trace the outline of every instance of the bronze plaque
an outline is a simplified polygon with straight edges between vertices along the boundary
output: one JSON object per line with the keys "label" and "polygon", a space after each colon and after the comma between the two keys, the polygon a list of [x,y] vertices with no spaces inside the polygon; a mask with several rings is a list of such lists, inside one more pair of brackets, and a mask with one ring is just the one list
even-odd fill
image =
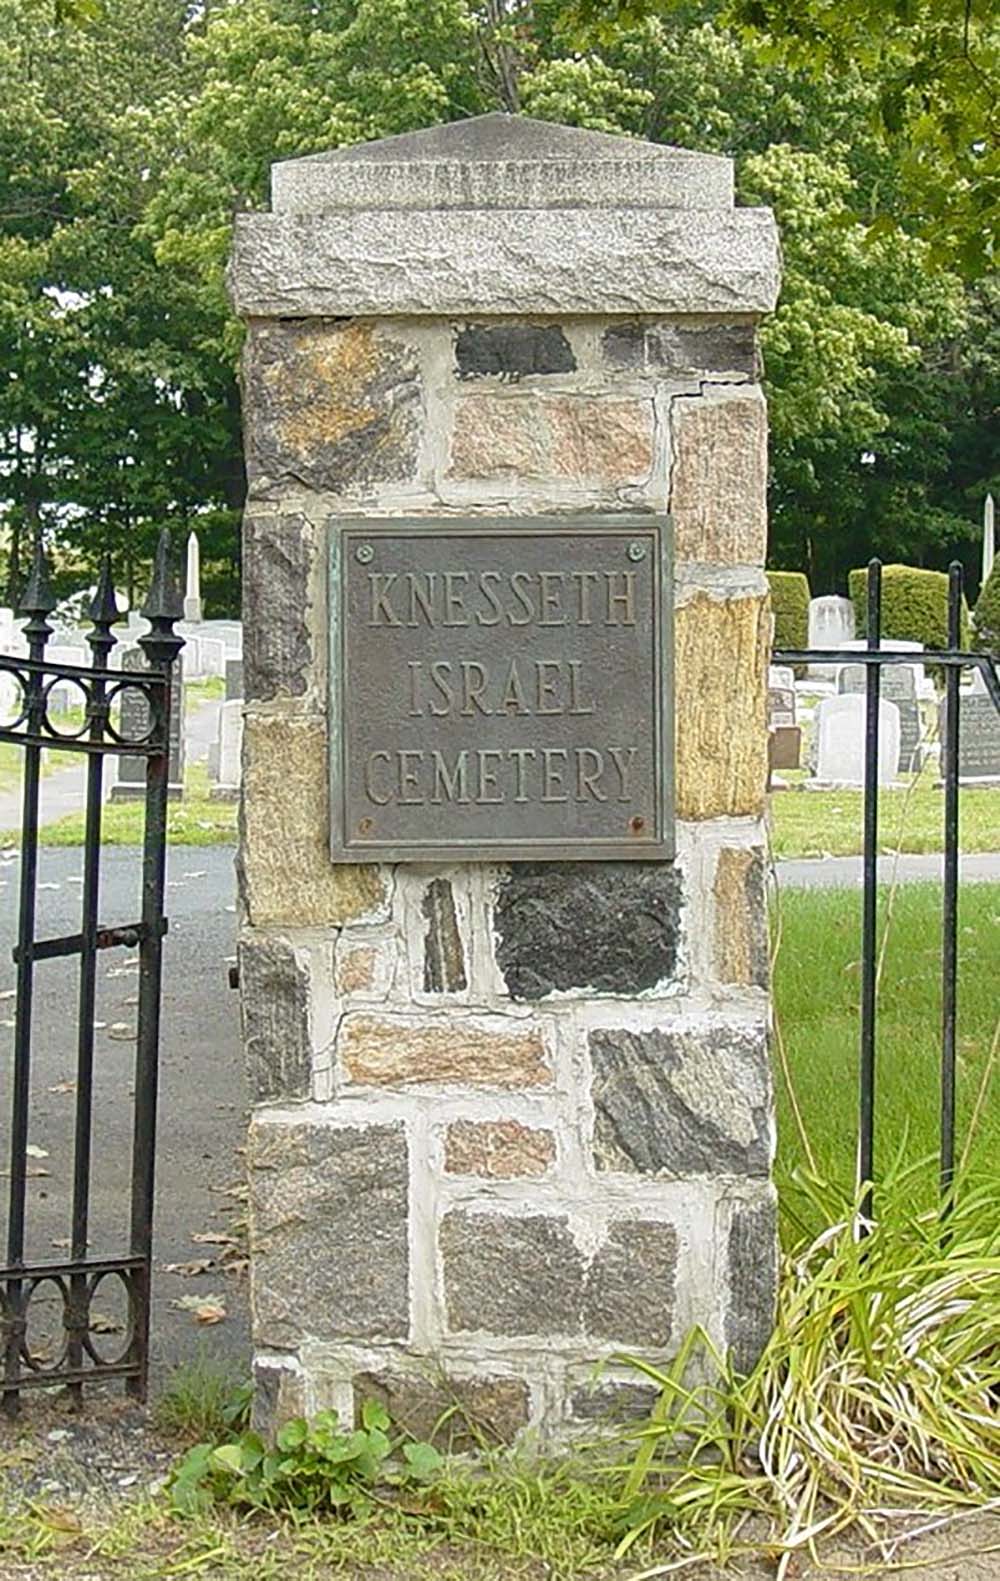
{"label": "bronze plaque", "polygon": [[665,517],[386,519],[334,523],[330,529],[331,847],[334,861],[611,859],[673,856],[672,608],[669,527]]}

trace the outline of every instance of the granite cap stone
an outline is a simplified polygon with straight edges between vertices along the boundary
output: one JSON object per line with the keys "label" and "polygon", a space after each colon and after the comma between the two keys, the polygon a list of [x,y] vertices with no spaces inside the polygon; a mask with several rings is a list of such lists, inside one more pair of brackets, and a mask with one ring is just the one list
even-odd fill
{"label": "granite cap stone", "polygon": [[763,314],[775,307],[780,275],[776,227],[770,210],[733,208],[732,163],[729,159],[497,113],[277,164],[273,169],[273,213],[237,215],[228,281],[235,307],[244,317],[307,317],[613,314]]}
{"label": "granite cap stone", "polygon": [[272,167],[272,212],[307,213],[367,209],[549,209],[554,207],[712,209],[733,207],[733,161],[728,158],[498,112],[278,163]]}

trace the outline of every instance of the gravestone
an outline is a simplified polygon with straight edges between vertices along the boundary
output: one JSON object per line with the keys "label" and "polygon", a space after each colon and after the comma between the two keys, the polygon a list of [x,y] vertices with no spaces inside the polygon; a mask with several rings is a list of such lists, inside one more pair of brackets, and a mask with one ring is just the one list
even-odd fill
{"label": "gravestone", "polygon": [[772,684],[768,691],[767,710],[769,737],[769,765],[772,770],[791,770],[800,768],[801,754],[801,731],[796,722],[796,696],[794,685],[776,686]]}
{"label": "gravestone", "polygon": [[[182,798],[184,771],[183,688],[180,662],[173,664],[171,680],[168,785],[168,796],[172,801]],[[117,777],[111,788],[111,802],[141,799],[146,793],[146,757],[125,753],[117,757]],[[119,732],[127,738],[138,739],[149,729],[149,709],[145,698],[139,690],[127,688],[120,693],[120,715]],[[121,668],[124,674],[148,670],[145,655],[140,647],[125,648],[121,654]]]}
{"label": "gravestone", "polygon": [[[908,665],[882,665],[880,669],[880,694],[898,707],[900,718],[900,768],[905,772],[917,772],[921,765],[923,727],[917,693],[917,681],[916,668]],[[859,665],[845,665],[838,673],[838,691],[843,694],[864,694],[866,690],[865,666]]]}
{"label": "gravestone", "polygon": [[235,800],[239,794],[241,779],[241,761],[243,726],[243,704],[241,698],[222,702],[219,714],[218,738],[213,751],[213,766],[216,783],[212,787],[212,798],[222,800]]}
{"label": "gravestone", "polygon": [[[808,611],[808,648],[826,650],[838,648],[854,637],[855,617],[853,605],[850,599],[837,595],[824,595],[810,600]],[[814,664],[809,666],[809,675],[821,679],[833,679],[836,672],[831,664]]]}
{"label": "gravestone", "polygon": [[244,698],[244,669],[242,657],[239,659],[227,659],[225,671],[225,701]]}
{"label": "gravestone", "polygon": [[778,666],[772,665],[769,669],[769,687],[774,688],[795,689],[795,677],[794,670],[788,666]]}
{"label": "gravestone", "polygon": [[[857,695],[846,694],[841,696],[822,699],[816,710],[817,748],[817,781],[825,783],[862,786],[865,782],[866,698]],[[898,774],[900,750],[900,715],[897,705],[882,699],[879,706],[878,741],[878,780],[880,784],[891,784]]]}
{"label": "gravestone", "polygon": [[[971,782],[1000,781],[1000,710],[986,691],[962,696],[959,711],[959,778]],[[940,739],[945,740],[946,705],[943,701],[940,710]]]}
{"label": "gravestone", "polygon": [[245,681],[240,990],[253,1115],[249,1144],[253,1343],[261,1425],[325,1403],[348,1419],[373,1388],[397,1401],[460,1398],[508,1435],[553,1441],[594,1415],[587,1381],[600,1358],[612,1413],[634,1387],[616,1359],[626,1350],[666,1361],[695,1320],[748,1366],[770,1332],[776,1273],[763,841],[767,767],[766,414],[756,370],[755,324],[777,299],[777,237],[768,211],[734,209],[730,160],[498,114],[276,165],[272,212],[237,215],[229,283],[248,328],[243,389],[249,488],[244,530]]}

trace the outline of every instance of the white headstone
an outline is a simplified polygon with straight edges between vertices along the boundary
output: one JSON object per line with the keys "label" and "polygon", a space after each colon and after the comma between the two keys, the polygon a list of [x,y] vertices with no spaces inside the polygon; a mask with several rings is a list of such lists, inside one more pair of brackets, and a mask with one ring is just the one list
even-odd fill
{"label": "white headstone", "polygon": [[[866,699],[859,695],[843,695],[822,700],[816,710],[817,748],[817,781],[859,786],[864,784]],[[895,704],[882,699],[879,705],[878,748],[878,779],[880,784],[892,783],[898,773],[900,750],[900,713]]]}
{"label": "white headstone", "polygon": [[769,666],[769,688],[794,689],[795,678],[793,669],[788,666]]}
{"label": "white headstone", "polygon": [[992,494],[987,494],[984,506],[984,524],[982,558],[982,583],[984,586],[992,571],[995,557],[995,539],[994,502]]}
{"label": "white headstone", "polygon": [[238,699],[222,703],[220,708],[218,746],[218,779],[219,789],[225,791],[237,791],[241,781],[241,755],[243,724],[243,701]]}
{"label": "white headstone", "polygon": [[808,616],[808,647],[813,648],[832,648],[840,646],[854,637],[855,629],[855,618],[853,605],[850,599],[837,595],[825,595],[810,600]]}
{"label": "white headstone", "polygon": [[186,585],[183,608],[184,620],[196,623],[202,621],[202,607],[200,591],[200,548],[197,535],[193,530],[189,535],[187,546]]}

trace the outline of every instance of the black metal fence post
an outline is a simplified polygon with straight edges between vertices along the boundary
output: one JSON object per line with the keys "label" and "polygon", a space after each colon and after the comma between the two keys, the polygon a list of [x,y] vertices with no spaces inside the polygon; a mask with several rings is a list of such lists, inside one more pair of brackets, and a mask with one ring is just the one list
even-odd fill
{"label": "black metal fence post", "polygon": [[[956,1103],[957,936],[959,795],[960,669],[952,665],[945,673],[944,730],[941,746],[944,789],[944,853],[942,931],[942,1047],[940,1109],[940,1169],[942,1194],[949,1196],[954,1178]],[[960,649],[963,584],[962,566],[958,562],[951,564],[949,576],[948,623],[948,647],[956,650]]]}
{"label": "black metal fence post", "polygon": [[170,534],[165,531],[160,534],[149,595],[141,613],[150,621],[151,631],[139,640],[150,667],[159,671],[159,704],[164,749],[147,760],[142,892],[142,938],[140,948],[139,1006],[137,1035],[131,1212],[131,1251],[142,1263],[133,1276],[141,1287],[133,1295],[132,1347],[136,1369],[126,1385],[131,1394],[145,1397],[148,1365],[152,1233],[155,1175],[155,1150],[165,877],[166,833],[169,778],[171,674],[184,640],[172,630],[184,611],[171,564]]}
{"label": "black metal fence post", "polygon": [[[36,909],[38,850],[37,842],[41,759],[41,748],[35,745],[25,748],[22,825],[11,1135],[11,1159],[6,1262],[16,1270],[24,1265],[28,1133],[30,1102],[31,1048],[34,977],[33,947]],[[30,659],[40,666],[52,628],[47,621],[55,606],[40,532],[36,539],[32,571],[20,604],[20,613],[28,617],[23,629],[28,642]],[[16,1277],[6,1287],[5,1385],[18,1378],[26,1324],[25,1289]],[[46,707],[44,677],[40,669],[29,673],[24,684],[27,729],[39,734]],[[11,1415],[18,1410],[18,1392],[5,1387],[4,1408]]]}
{"label": "black metal fence post", "polygon": [[[865,1190],[862,1199],[862,1231],[872,1215],[872,1184],[874,1172],[874,1130],[876,1063],[877,945],[877,857],[879,770],[880,672],[877,663],[868,665],[866,672],[862,934],[862,987],[860,1035],[858,1185]],[[869,563],[867,582],[867,646],[869,651],[878,650],[881,642],[881,563],[874,559]]]}

